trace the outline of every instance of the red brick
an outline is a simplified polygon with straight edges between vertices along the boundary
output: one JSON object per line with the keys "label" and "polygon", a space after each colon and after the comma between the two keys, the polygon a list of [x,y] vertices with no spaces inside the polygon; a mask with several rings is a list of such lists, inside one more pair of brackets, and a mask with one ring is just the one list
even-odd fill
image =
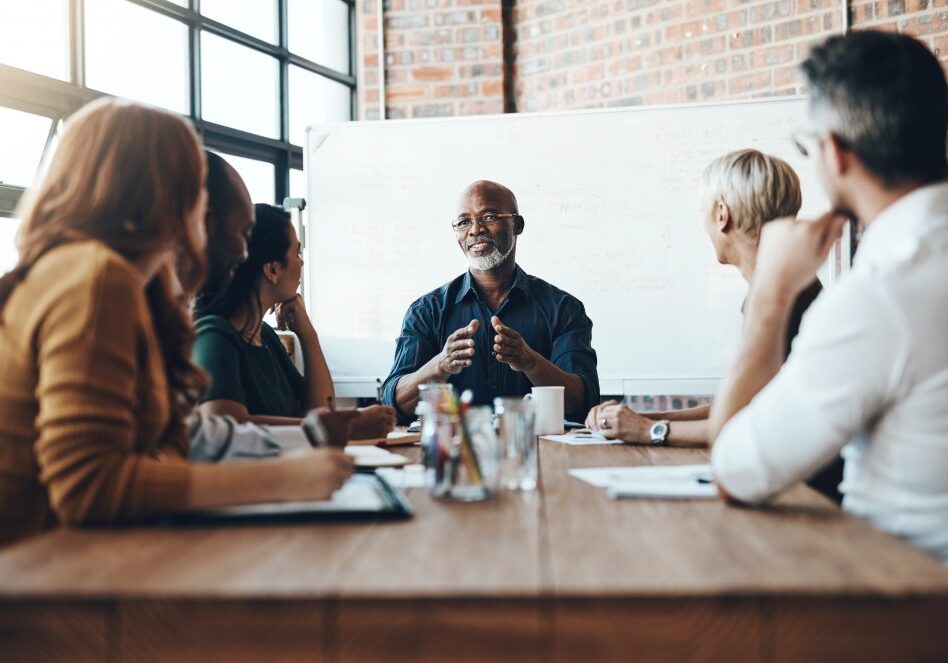
{"label": "red brick", "polygon": [[437,81],[447,81],[452,79],[455,74],[455,70],[451,67],[416,66],[411,69],[411,75],[413,80],[418,81],[430,82]]}

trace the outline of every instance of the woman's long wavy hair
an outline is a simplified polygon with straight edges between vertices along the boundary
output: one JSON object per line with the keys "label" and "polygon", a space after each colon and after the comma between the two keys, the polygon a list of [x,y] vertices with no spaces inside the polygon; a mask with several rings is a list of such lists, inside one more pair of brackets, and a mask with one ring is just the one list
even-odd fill
{"label": "woman's long wavy hair", "polygon": [[203,213],[196,228],[187,228],[187,220],[202,199],[205,166],[200,141],[190,124],[172,113],[119,99],[106,98],[90,103],[67,120],[60,143],[49,164],[45,177],[25,196],[17,214],[23,221],[17,236],[19,259],[13,270],[0,277],[0,325],[4,324],[3,309],[11,294],[41,257],[58,246],[91,239],[100,241],[130,261],[171,248],[175,252],[176,266],[166,264],[147,286],[146,293],[157,337],[162,347],[172,406],[172,420],[168,435],[183,434],[183,420],[203,393],[207,377],[190,361],[194,333],[187,305],[203,278],[205,269]]}

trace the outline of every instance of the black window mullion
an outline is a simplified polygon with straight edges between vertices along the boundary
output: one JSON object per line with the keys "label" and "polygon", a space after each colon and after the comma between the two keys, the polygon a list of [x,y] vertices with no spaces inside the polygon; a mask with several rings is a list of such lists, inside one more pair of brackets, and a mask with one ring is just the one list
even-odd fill
{"label": "black window mullion", "polygon": [[[289,135],[289,101],[288,60],[282,54],[279,58],[279,104],[281,135],[282,140],[288,145],[290,140]],[[289,195],[289,153],[284,150],[275,170],[275,181],[276,200],[282,203],[283,199]],[[282,51],[288,54],[288,0],[278,0],[277,7],[278,42]]]}
{"label": "black window mullion", "polygon": [[[349,74],[352,80],[350,91],[350,120],[356,120],[358,116],[357,73],[357,33],[356,22],[357,18],[355,4],[351,3],[348,14],[349,20]],[[384,57],[383,53],[378,57]]]}

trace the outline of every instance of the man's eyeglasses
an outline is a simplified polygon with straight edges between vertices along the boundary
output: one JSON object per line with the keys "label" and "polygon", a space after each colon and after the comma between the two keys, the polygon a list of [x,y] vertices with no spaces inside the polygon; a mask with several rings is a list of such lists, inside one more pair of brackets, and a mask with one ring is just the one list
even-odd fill
{"label": "man's eyeglasses", "polygon": [[465,217],[458,218],[452,222],[452,228],[457,232],[468,232],[472,227],[475,219],[482,227],[491,227],[497,224],[501,219],[513,217],[517,217],[520,215],[515,213],[501,214],[491,212],[487,212],[473,219]]}

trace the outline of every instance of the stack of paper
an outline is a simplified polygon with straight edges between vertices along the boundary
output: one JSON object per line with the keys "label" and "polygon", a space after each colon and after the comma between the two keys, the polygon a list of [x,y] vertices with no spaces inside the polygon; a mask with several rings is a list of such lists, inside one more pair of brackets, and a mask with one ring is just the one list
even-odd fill
{"label": "stack of paper", "polygon": [[647,498],[694,499],[711,499],[717,497],[717,489],[712,477],[710,465],[699,465],[615,467],[573,469],[569,471],[571,475],[595,486],[606,488],[609,496],[613,498],[636,497]]}

